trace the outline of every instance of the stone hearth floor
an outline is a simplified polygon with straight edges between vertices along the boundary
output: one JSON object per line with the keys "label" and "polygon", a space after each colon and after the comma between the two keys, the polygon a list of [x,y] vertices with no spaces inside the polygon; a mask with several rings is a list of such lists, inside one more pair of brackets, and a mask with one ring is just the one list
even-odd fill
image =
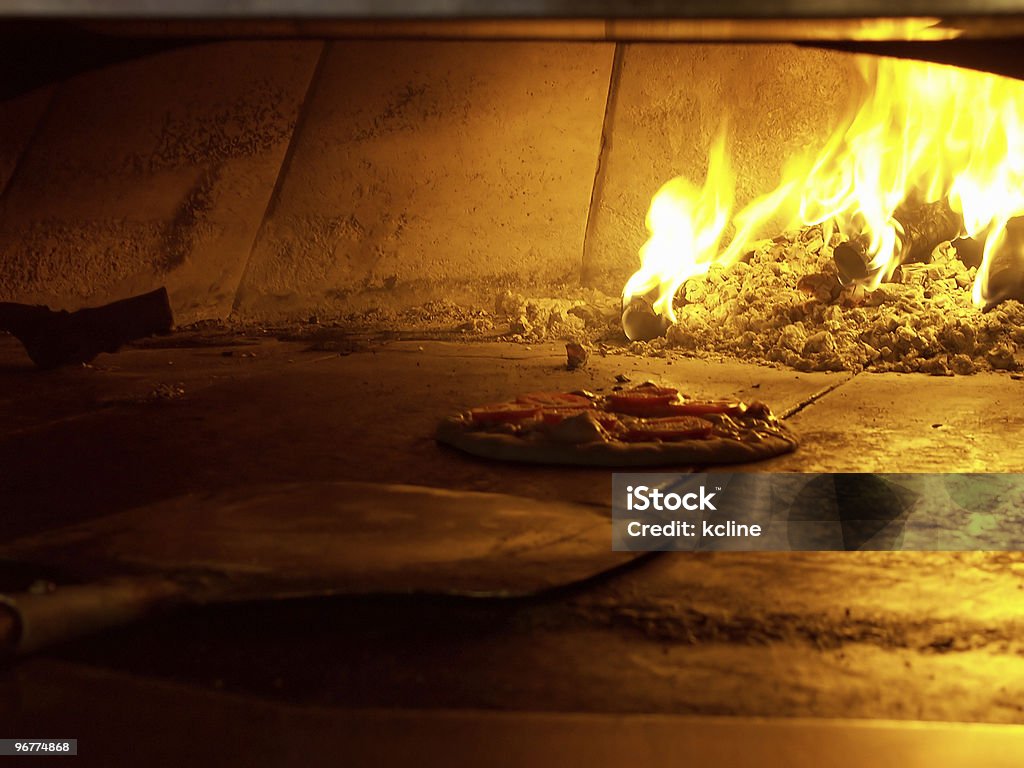
{"label": "stone hearth floor", "polygon": [[[1024,558],[1006,553],[860,553],[664,554],[582,591],[517,601],[373,597],[272,602],[190,610],[54,649],[35,661],[50,675],[127,674],[141,698],[148,683],[256,697],[290,706],[441,708],[1024,723]],[[805,374],[738,363],[596,355],[585,370],[568,372],[561,345],[367,340],[334,352],[279,340],[177,340],[103,356],[93,365],[46,373],[34,371],[13,339],[0,336],[0,499],[0,536],[5,540],[183,494],[254,483],[343,479],[411,483],[609,504],[609,471],[493,464],[440,448],[430,437],[437,419],[453,409],[537,389],[612,388],[616,374],[675,383],[695,395],[761,398],[789,420],[804,442],[799,452],[742,469],[753,471],[1024,472],[1024,382],[993,374],[951,378],[890,374]],[[8,671],[5,690],[17,695],[19,673]],[[24,577],[0,572],[0,592]]]}

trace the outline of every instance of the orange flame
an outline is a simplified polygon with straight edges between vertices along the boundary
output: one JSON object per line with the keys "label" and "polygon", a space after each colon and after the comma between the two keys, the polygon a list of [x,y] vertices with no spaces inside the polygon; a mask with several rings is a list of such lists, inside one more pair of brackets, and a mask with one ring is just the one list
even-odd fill
{"label": "orange flame", "polygon": [[657,292],[654,309],[674,322],[672,300],[677,289],[690,277],[706,273],[712,264],[730,265],[737,260],[765,222],[783,212],[795,211],[790,226],[824,224],[827,239],[832,227],[848,237],[867,235],[871,274],[869,288],[877,287],[900,263],[904,232],[892,214],[909,199],[925,204],[943,199],[963,218],[963,235],[986,238],[984,258],[973,289],[973,301],[980,306],[989,302],[988,278],[991,259],[1003,241],[1007,221],[1024,213],[1024,82],[989,74],[929,63],[872,57],[858,62],[871,89],[857,111],[817,153],[791,161],[776,189],[750,203],[731,220],[735,230],[727,247],[720,249],[731,215],[735,181],[725,154],[726,141],[724,129],[712,148],[705,187],[698,188],[681,178],[671,180],[654,197],[646,220],[650,237],[640,251],[641,267],[624,286],[625,299]]}

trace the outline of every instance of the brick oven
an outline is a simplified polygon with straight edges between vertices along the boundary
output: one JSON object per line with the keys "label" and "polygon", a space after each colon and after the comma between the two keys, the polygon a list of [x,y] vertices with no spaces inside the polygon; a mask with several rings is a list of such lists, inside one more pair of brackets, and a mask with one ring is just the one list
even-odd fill
{"label": "brick oven", "polygon": [[[706,765],[888,764],[995,765],[1021,741],[1021,558],[1015,551],[611,553],[607,528],[612,492],[610,469],[488,462],[437,445],[433,430],[446,413],[536,390],[608,392],[651,379],[702,397],[766,401],[801,438],[799,450],[729,472],[990,474],[997,515],[938,510],[933,525],[1016,540],[1024,321],[1021,251],[1024,8],[1013,2],[847,3],[824,10],[807,3],[404,3],[184,4],[172,11],[126,2],[18,0],[0,4],[0,35],[11,62],[0,79],[0,302],[74,312],[166,289],[174,330],[156,336],[134,333],[45,371],[33,364],[16,330],[0,335],[0,592],[40,602],[101,584],[110,588],[40,612],[39,651],[0,669],[0,711],[22,736],[74,736],[85,764],[304,765],[346,759],[364,764],[501,764],[665,762],[686,753]],[[551,524],[550,541],[520,523],[510,532],[473,519],[487,495],[515,498]],[[425,493],[413,516],[366,533],[357,493]],[[259,526],[234,528],[226,514],[259,498]],[[567,366],[567,342],[586,350],[586,364]],[[133,733],[134,763],[114,748]],[[714,472],[723,467],[665,467],[665,472]]]}

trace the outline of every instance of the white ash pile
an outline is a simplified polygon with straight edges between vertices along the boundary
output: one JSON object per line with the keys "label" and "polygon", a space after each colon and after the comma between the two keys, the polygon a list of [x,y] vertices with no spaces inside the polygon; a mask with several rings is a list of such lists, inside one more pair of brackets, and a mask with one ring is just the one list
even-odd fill
{"label": "white ash pile", "polygon": [[876,371],[921,372],[939,375],[968,374],[981,370],[1018,370],[1024,351],[1024,307],[1015,299],[1003,302],[987,313],[972,305],[971,288],[977,269],[966,266],[948,241],[935,248],[928,263],[902,265],[889,281],[870,292],[859,286],[841,287],[832,255],[838,236],[826,245],[819,227],[813,227],[759,244],[747,259],[726,269],[715,267],[705,276],[688,280],[676,297],[677,320],[665,337],[649,344],[632,344],[631,351],[649,353],[665,347],[681,349],[696,356],[727,354],[744,359],[781,364],[803,371]]}
{"label": "white ash pile", "polygon": [[577,296],[557,298],[530,298],[508,291],[501,293],[496,300],[495,315],[508,321],[509,331],[506,337],[510,341],[532,343],[555,340],[564,340],[577,342],[616,337],[621,333],[618,325],[620,313],[619,300],[594,290],[583,289],[577,291]]}

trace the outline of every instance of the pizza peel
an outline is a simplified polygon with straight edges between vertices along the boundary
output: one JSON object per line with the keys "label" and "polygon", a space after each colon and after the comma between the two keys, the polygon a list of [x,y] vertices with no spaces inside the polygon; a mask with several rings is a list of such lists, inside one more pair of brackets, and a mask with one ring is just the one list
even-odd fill
{"label": "pizza peel", "polygon": [[18,540],[0,547],[0,561],[57,569],[76,583],[44,593],[0,597],[0,656],[22,654],[79,635],[131,621],[170,606],[249,600],[361,594],[431,594],[494,597],[527,596],[579,582],[629,562],[636,554],[611,551],[610,519],[599,507],[498,494],[447,490],[417,486],[343,482],[275,484],[184,496]]}

